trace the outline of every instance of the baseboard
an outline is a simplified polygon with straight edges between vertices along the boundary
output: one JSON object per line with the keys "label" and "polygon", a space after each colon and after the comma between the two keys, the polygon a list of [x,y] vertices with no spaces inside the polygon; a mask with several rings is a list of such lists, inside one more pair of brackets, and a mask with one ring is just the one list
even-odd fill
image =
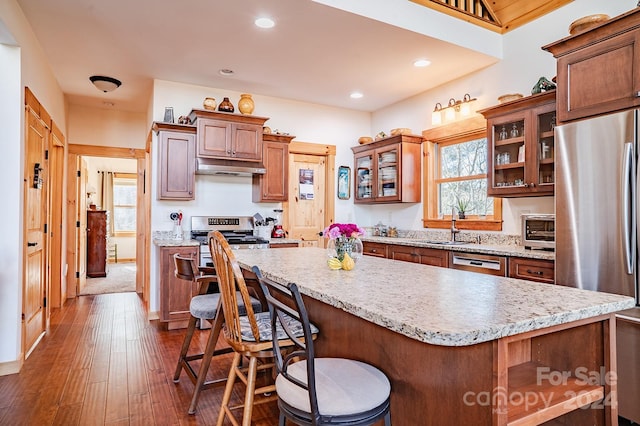
{"label": "baseboard", "polygon": [[22,367],[23,363],[23,354],[21,353],[18,360],[8,362],[0,363],[0,376],[15,374],[19,373]]}
{"label": "baseboard", "polygon": [[134,263],[136,262],[136,258],[118,258],[117,262],[116,263],[115,259],[109,259],[108,258],[107,263],[111,264],[122,263]]}

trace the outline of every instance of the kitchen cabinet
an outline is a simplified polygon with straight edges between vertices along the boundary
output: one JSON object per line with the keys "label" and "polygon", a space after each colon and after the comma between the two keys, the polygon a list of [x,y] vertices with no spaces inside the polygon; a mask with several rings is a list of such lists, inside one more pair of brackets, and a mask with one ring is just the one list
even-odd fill
{"label": "kitchen cabinet", "polygon": [[559,123],[640,106],[640,69],[637,65],[640,61],[640,9],[635,8],[592,29],[544,46],[543,49],[552,53],[557,60],[557,111]]}
{"label": "kitchen cabinet", "polygon": [[179,253],[180,255],[199,259],[199,246],[172,246],[170,247],[160,247],[160,321],[165,324],[169,330],[180,328],[185,328],[190,317],[189,306],[192,297],[198,294],[199,289],[197,284],[180,279],[175,276],[175,268],[173,255]]}
{"label": "kitchen cabinet", "polygon": [[366,255],[384,258],[388,258],[387,251],[388,244],[373,242],[367,241],[363,241],[363,254]]}
{"label": "kitchen cabinet", "polygon": [[446,250],[396,245],[392,244],[388,246],[388,258],[395,260],[405,261],[427,265],[442,267],[448,267],[448,251]]}
{"label": "kitchen cabinet", "polygon": [[551,260],[511,257],[509,259],[509,277],[523,279],[540,282],[554,284],[554,266],[555,262]]}
{"label": "kitchen cabinet", "polygon": [[181,125],[166,123],[154,123],[153,129],[158,134],[158,179],[157,198],[163,200],[195,200],[195,154],[196,132],[195,126]]}
{"label": "kitchen cabinet", "polygon": [[196,157],[232,160],[240,160],[252,162],[262,162],[263,126],[268,118],[246,115],[241,115],[230,113],[193,109],[189,116],[191,120],[197,127],[197,146]]}
{"label": "kitchen cabinet", "polygon": [[262,175],[254,174],[252,178],[252,202],[273,202],[288,201],[288,172],[289,164],[288,160],[289,154],[288,145],[295,136],[270,134],[263,134],[263,163],[266,173]]}
{"label": "kitchen cabinet", "polygon": [[351,148],[354,154],[355,173],[354,180],[354,203],[415,203],[421,201],[421,145],[424,139],[420,136],[410,135],[396,135]]}
{"label": "kitchen cabinet", "polygon": [[108,229],[108,212],[103,210],[88,210],[87,215],[86,244],[87,248],[86,267],[86,276],[91,278],[98,277],[107,277],[107,251]]}
{"label": "kitchen cabinet", "polygon": [[488,168],[488,177],[487,192],[489,196],[500,197],[516,197],[554,195],[554,129],[556,122],[556,90],[530,96],[479,111],[487,118]]}

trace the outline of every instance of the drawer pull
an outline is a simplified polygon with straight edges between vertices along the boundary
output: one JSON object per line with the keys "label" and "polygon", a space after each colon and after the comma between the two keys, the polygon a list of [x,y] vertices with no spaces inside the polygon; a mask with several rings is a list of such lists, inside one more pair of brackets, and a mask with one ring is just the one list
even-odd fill
{"label": "drawer pull", "polygon": [[375,249],[371,249],[372,254],[373,253],[377,253],[377,250]]}
{"label": "drawer pull", "polygon": [[479,266],[483,266],[483,263],[478,261],[469,261],[469,264]]}
{"label": "drawer pull", "polygon": [[525,271],[529,274],[542,276],[543,275],[543,271],[533,271],[529,269],[528,269]]}
{"label": "drawer pull", "polygon": [[27,245],[28,247],[32,247],[37,246],[38,243],[36,242],[28,242]]}

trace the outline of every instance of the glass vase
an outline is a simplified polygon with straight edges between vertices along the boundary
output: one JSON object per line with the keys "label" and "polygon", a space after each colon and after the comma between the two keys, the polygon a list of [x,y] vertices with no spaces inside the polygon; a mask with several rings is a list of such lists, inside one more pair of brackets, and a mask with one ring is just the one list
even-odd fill
{"label": "glass vase", "polygon": [[330,239],[327,245],[327,254],[329,258],[336,258],[341,261],[343,261],[346,252],[356,263],[363,255],[363,244],[359,237],[339,237],[335,239]]}

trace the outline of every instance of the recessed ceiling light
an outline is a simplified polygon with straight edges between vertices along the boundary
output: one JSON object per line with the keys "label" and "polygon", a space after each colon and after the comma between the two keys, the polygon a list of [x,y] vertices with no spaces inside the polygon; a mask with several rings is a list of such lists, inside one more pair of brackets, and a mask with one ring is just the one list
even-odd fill
{"label": "recessed ceiling light", "polygon": [[254,21],[255,25],[261,28],[271,28],[275,26],[275,22],[271,19],[270,18],[262,17],[263,18],[259,18]]}
{"label": "recessed ceiling light", "polygon": [[430,65],[431,63],[432,62],[426,59],[419,59],[414,62],[414,66],[419,67],[426,67]]}
{"label": "recessed ceiling light", "polygon": [[359,92],[354,92],[350,94],[350,97],[353,99],[359,99],[363,97],[363,94]]}
{"label": "recessed ceiling light", "polygon": [[234,74],[234,71],[230,69],[220,69],[218,73],[224,76],[230,76]]}

